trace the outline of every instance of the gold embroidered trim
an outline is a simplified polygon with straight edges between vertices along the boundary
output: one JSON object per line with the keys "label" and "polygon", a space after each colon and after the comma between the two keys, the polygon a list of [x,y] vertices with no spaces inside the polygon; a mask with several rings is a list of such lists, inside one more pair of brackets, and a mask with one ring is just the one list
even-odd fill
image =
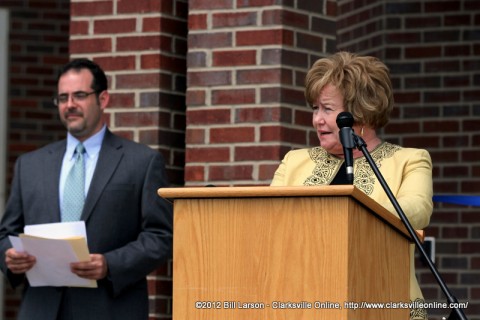
{"label": "gold embroidered trim", "polygon": [[[376,176],[364,156],[355,160],[356,167],[354,177],[354,185],[368,195],[372,194],[376,180]],[[375,163],[378,168],[380,169],[384,159],[392,157],[396,151],[400,150],[402,148],[400,146],[385,142],[372,151],[371,156]]]}
{"label": "gold embroidered trim", "polygon": [[[424,308],[412,308],[414,309],[410,309],[410,320],[424,320],[428,319],[426,309]],[[417,298],[412,304],[416,303],[417,305],[421,304],[425,304],[425,300],[423,299]]]}
{"label": "gold embroidered trim", "polygon": [[326,150],[320,147],[316,147],[309,150],[309,155],[312,161],[316,163],[316,164],[311,176],[306,179],[304,183],[305,186],[326,185],[330,184],[333,178],[336,174],[343,160],[335,157],[327,153]]}
{"label": "gold embroidered trim", "polygon": [[[343,161],[344,160],[327,153],[322,147],[316,147],[309,150],[309,155],[312,161],[316,164],[311,176],[306,179],[304,183],[305,186],[320,185],[329,185],[337,173]],[[369,165],[365,157],[355,159],[355,166],[354,185],[368,195],[372,194],[376,180],[375,174]],[[372,151],[371,156],[380,170],[382,160],[392,157],[396,151],[400,150],[402,147],[387,142],[383,142],[376,148]]]}

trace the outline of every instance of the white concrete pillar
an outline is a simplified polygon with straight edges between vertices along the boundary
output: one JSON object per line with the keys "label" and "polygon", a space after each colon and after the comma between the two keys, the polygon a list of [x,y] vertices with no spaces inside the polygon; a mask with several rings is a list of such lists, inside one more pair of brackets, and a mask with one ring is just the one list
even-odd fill
{"label": "white concrete pillar", "polygon": [[[8,107],[8,97],[9,93],[8,88],[8,79],[9,35],[9,11],[5,9],[0,9],[0,216],[3,215],[6,199],[6,186],[7,154],[7,129]],[[0,281],[0,319],[4,319],[4,281]]]}

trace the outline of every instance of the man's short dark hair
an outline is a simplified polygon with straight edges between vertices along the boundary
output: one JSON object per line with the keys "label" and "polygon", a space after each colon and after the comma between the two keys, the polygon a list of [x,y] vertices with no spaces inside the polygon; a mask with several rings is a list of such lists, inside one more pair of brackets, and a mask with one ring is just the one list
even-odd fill
{"label": "man's short dark hair", "polygon": [[103,91],[108,89],[108,83],[107,78],[104,72],[100,66],[94,62],[88,59],[81,58],[75,59],[63,66],[60,70],[56,80],[57,88],[60,77],[69,71],[74,70],[79,71],[83,69],[88,69],[91,73],[93,77],[93,82],[92,80],[91,88],[98,94]]}

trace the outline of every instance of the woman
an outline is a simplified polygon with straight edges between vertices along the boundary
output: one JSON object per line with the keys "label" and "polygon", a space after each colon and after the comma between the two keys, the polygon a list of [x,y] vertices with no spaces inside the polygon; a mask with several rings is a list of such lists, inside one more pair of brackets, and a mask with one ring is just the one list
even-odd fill
{"label": "woman", "polygon": [[[320,142],[320,146],[308,149],[301,149],[288,152],[275,173],[271,186],[278,186],[346,184],[347,180],[342,147],[336,122],[337,115],[344,110],[350,112],[354,118],[353,130],[364,139],[371,155],[413,227],[418,230],[427,227],[432,211],[432,166],[430,156],[426,150],[406,148],[383,141],[377,135],[377,131],[388,123],[390,113],[394,105],[392,89],[388,68],[380,61],[373,57],[363,57],[345,52],[339,52],[329,57],[317,60],[306,76],[306,98],[313,111],[312,121]],[[398,215],[361,151],[354,149],[354,185],[396,215]],[[411,245],[410,296],[412,301],[424,302],[424,300],[415,276],[414,263],[414,245]],[[410,319],[427,319],[426,311],[422,309],[411,309]]]}

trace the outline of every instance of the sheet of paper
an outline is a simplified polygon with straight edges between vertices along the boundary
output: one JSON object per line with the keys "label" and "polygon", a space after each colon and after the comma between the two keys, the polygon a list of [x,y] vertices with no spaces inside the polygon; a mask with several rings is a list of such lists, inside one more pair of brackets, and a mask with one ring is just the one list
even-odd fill
{"label": "sheet of paper", "polygon": [[82,221],[73,223],[60,223],[25,226],[25,232],[30,234],[21,234],[20,237],[9,237],[13,247],[18,251],[24,251],[36,257],[37,261],[33,268],[26,273],[28,279],[31,286],[57,286],[88,287],[93,288],[97,287],[97,282],[79,277],[70,271],[70,262],[85,261],[89,259],[89,252],[86,239],[85,223]]}
{"label": "sheet of paper", "polygon": [[25,250],[24,251],[22,240],[18,237],[13,236],[9,236],[9,239],[14,249],[19,252],[24,252]]}
{"label": "sheet of paper", "polygon": [[[77,261],[88,259],[88,255],[79,259],[74,251],[71,243],[67,240],[38,238],[26,236],[20,238],[25,250],[36,257],[37,261],[33,268],[26,273],[28,279],[31,286],[60,286],[83,287],[96,287],[96,281],[81,278],[74,274],[70,270],[70,263]],[[85,238],[78,238],[72,241],[79,243],[83,242],[83,247],[86,248]]]}
{"label": "sheet of paper", "polygon": [[86,238],[86,229],[84,221],[77,221],[73,222],[51,223],[44,224],[30,225],[25,226],[24,231],[25,234],[35,236],[47,238],[52,239],[63,239],[73,237],[82,236]]}

